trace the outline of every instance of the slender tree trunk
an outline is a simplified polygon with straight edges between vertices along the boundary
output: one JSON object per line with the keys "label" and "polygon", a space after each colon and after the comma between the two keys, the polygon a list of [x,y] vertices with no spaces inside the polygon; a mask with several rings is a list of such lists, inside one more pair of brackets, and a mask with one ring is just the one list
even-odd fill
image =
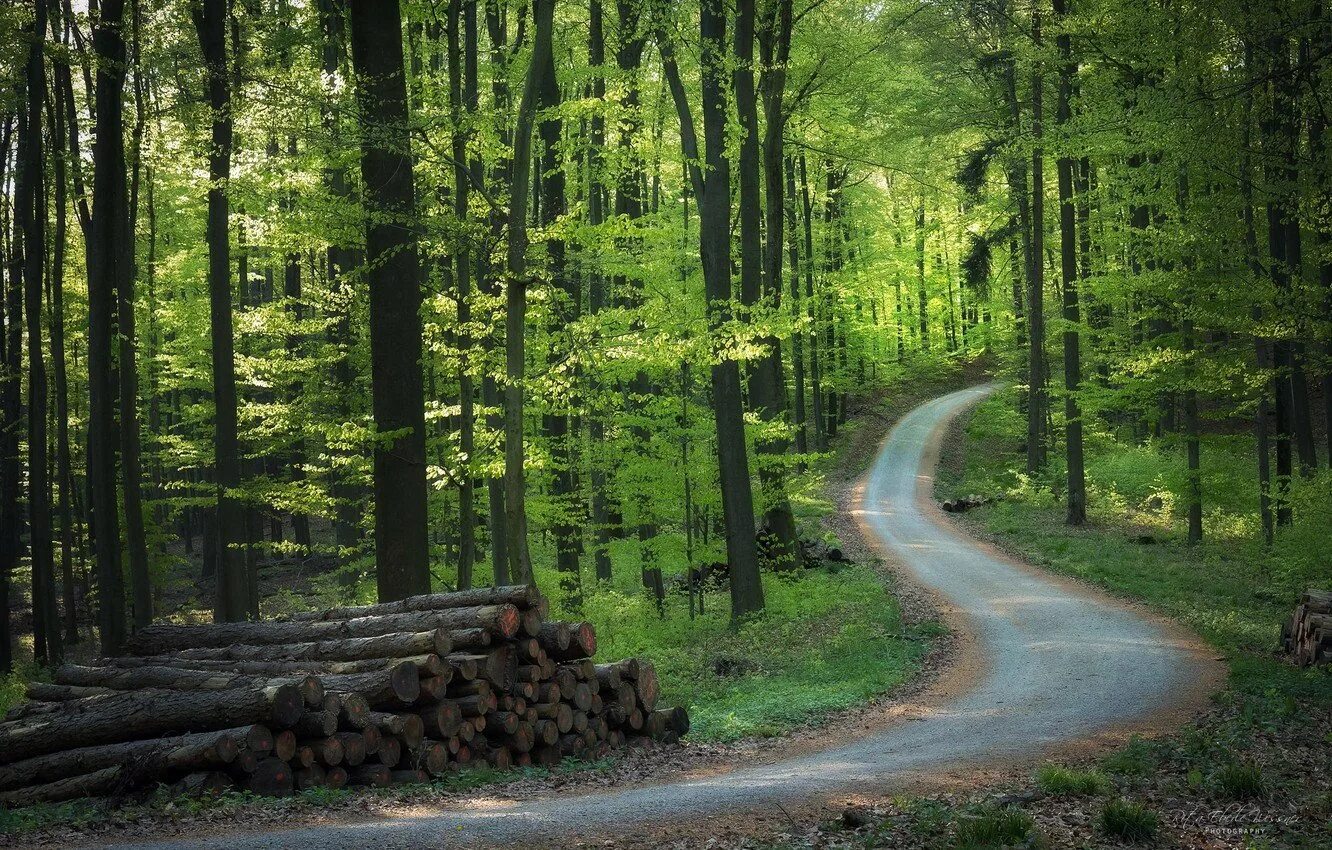
{"label": "slender tree trunk", "polygon": [[400,12],[397,0],[351,1],[351,42],[361,120],[366,132],[362,142],[361,168],[366,204],[375,214],[367,223],[366,260],[370,298],[373,413],[377,432],[400,434],[389,444],[379,440],[374,455],[376,566],[378,593],[381,602],[430,592],[428,553],[424,404],[420,272],[417,249],[417,222]]}
{"label": "slender tree trunk", "polygon": [[75,541],[71,506],[73,485],[69,424],[68,377],[65,338],[64,292],[64,268],[67,245],[67,154],[61,149],[59,140],[65,138],[64,126],[63,89],[58,83],[54,87],[53,139],[57,141],[52,152],[54,179],[55,233],[51,284],[50,343],[55,395],[56,447],[56,479],[58,487],[56,510],[60,526],[64,637],[65,644],[76,644],[79,640],[73,566]]}
{"label": "slender tree trunk", "polygon": [[[556,549],[556,566],[565,610],[580,611],[583,600],[579,565],[578,506],[574,472],[574,456],[569,424],[576,400],[556,397],[547,400],[548,410],[543,416],[543,431],[550,444],[553,477],[550,490],[556,514],[552,527]],[[552,50],[545,53],[546,67],[540,71],[541,85],[538,91],[538,104],[545,116],[538,129],[541,140],[540,162],[541,184],[540,225],[551,230],[567,212],[565,171],[560,153],[563,123],[558,114],[561,98]],[[572,354],[573,342],[567,330],[578,318],[581,296],[578,281],[568,268],[565,241],[558,237],[547,237],[548,273],[556,291],[552,293],[550,333],[556,358]]]}
{"label": "slender tree trunk", "polygon": [[[470,330],[473,262],[468,238],[459,239],[454,252],[458,327],[460,419],[459,448],[463,459],[459,487],[459,529],[457,583],[459,590],[472,587],[476,552],[475,529],[475,476],[472,470],[475,450],[474,419],[474,389],[470,353],[472,342]],[[471,175],[467,162],[466,137],[462,123],[464,109],[470,121],[477,112],[477,24],[475,2],[450,1],[448,31],[450,106],[453,127],[451,143],[454,162],[454,214],[460,223],[467,222]],[[465,63],[467,74],[465,83],[462,77]]]}
{"label": "slender tree trunk", "polygon": [[[1063,290],[1063,318],[1067,324],[1063,334],[1065,401],[1065,432],[1067,471],[1067,524],[1080,525],[1086,521],[1086,487],[1083,451],[1082,418],[1078,397],[1081,378],[1079,282],[1076,243],[1076,213],[1074,197],[1074,159],[1066,150],[1057,159],[1060,216],[1061,279]],[[1064,129],[1071,120],[1071,99],[1076,66],[1072,56],[1070,35],[1062,29],[1056,39],[1060,63],[1056,122]],[[1062,24],[1066,11],[1066,0],[1052,0],[1056,21]]]}
{"label": "slender tree trunk", "polygon": [[[779,304],[781,236],[781,202],[780,157],[777,162],[776,195],[772,193],[773,180],[767,162],[761,164],[768,188],[769,218],[769,249],[765,254],[763,245],[760,146],[756,92],[753,67],[756,17],[755,0],[738,0],[734,40],[736,64],[733,79],[741,135],[739,161],[741,277],[740,283],[741,303],[752,310],[766,300],[775,307]],[[756,463],[762,488],[765,532],[769,537],[766,555],[778,571],[798,567],[799,546],[793,513],[787,496],[781,461],[764,460],[785,455],[787,440],[760,440],[756,445]],[[778,339],[770,336],[761,340],[763,350],[754,358],[748,370],[750,407],[766,422],[784,417],[786,406]],[[765,99],[765,110],[771,123],[775,114]],[[770,133],[767,138],[769,148],[774,144]],[[774,107],[779,120],[781,104]],[[774,218],[777,223],[775,231],[771,229]]]}
{"label": "slender tree trunk", "polygon": [[27,325],[28,373],[28,515],[35,659],[44,664],[56,663],[64,656],[55,588],[48,460],[48,385],[42,336],[44,324],[42,315],[47,221],[43,133],[43,105],[46,83],[44,54],[47,23],[46,2],[36,2],[33,22],[26,65],[26,98],[20,123],[20,161],[14,195],[15,215],[22,238],[24,295]]}
{"label": "slender tree trunk", "polygon": [[[1043,151],[1041,145],[1043,116],[1042,111],[1043,78],[1038,64],[1032,79],[1032,132],[1035,146],[1032,153],[1032,194],[1031,215],[1032,219],[1030,267],[1028,278],[1029,383],[1027,471],[1033,474],[1046,466],[1046,381],[1044,361],[1044,204]],[[1032,21],[1033,42],[1040,44],[1040,14],[1033,12]]]}
{"label": "slender tree trunk", "polygon": [[929,299],[926,272],[926,202],[922,194],[916,211],[915,228],[915,247],[917,278],[919,334],[920,350],[927,353],[930,349],[929,324]]}
{"label": "slender tree trunk", "polygon": [[239,548],[246,540],[245,510],[235,493],[241,478],[239,448],[230,265],[228,182],[233,139],[230,81],[226,41],[227,21],[225,3],[207,3],[195,11],[195,21],[208,73],[208,89],[212,120],[212,145],[209,158],[210,180],[207,229],[212,355],[216,505],[215,524],[217,554],[215,620],[234,621],[254,618],[258,612],[252,608],[249,577],[243,552]]}
{"label": "slender tree trunk", "polygon": [[[22,303],[21,259],[10,237],[9,205],[0,203],[0,236],[6,249],[0,269],[0,287],[3,291],[3,304],[0,308],[0,317],[3,321],[4,333],[0,341],[0,389],[0,674],[8,674],[13,668],[10,599],[10,581],[21,551],[21,518],[18,501],[21,473],[19,438],[21,410]],[[9,167],[14,120],[6,115],[0,147],[0,180],[12,180],[12,171]]]}
{"label": "slender tree trunk", "polygon": [[131,271],[132,261],[123,137],[123,92],[126,73],[126,50],[123,36],[124,0],[103,0],[92,39],[96,57],[96,143],[93,154],[94,172],[92,214],[88,234],[88,289],[89,311],[88,355],[89,384],[88,437],[88,486],[93,517],[93,530],[98,596],[98,619],[102,655],[117,655],[125,636],[124,592],[121,567],[118,501],[116,497],[116,436],[114,406],[117,394],[112,351],[117,292]]}
{"label": "slender tree trunk", "polygon": [[[682,145],[695,195],[699,198],[700,244],[711,331],[715,333],[731,320],[730,191],[729,164],[726,154],[725,56],[726,12],[719,0],[704,0],[700,20],[700,33],[704,51],[702,94],[705,154],[701,161],[688,99],[675,62],[673,49],[664,31],[657,34],[664,68],[680,120]],[[726,532],[733,620],[740,620],[763,609],[763,592],[756,548],[753,504],[742,409],[739,363],[724,356],[710,368],[718,450],[718,464]]]}
{"label": "slender tree trunk", "polygon": [[811,331],[809,340],[810,378],[810,415],[813,421],[815,431],[814,446],[816,451],[823,452],[827,450],[827,439],[824,423],[822,385],[819,352],[820,347],[817,302],[815,298],[812,209],[806,159],[802,152],[799,159],[805,263],[804,268],[806,311]]}
{"label": "slender tree trunk", "polygon": [[135,313],[135,291],[137,280],[136,227],[141,170],[141,152],[146,119],[139,41],[140,10],[138,0],[133,0],[131,7],[132,56],[135,121],[132,133],[130,194],[129,199],[129,244],[130,269],[123,279],[118,292],[119,394],[121,467],[126,544],[130,574],[132,623],[135,631],[152,623],[153,616],[153,595],[149,570],[142,501],[143,482],[138,407],[138,370]]}
{"label": "slender tree trunk", "polygon": [[804,335],[800,324],[803,309],[800,297],[800,251],[797,230],[795,175],[795,165],[793,157],[786,157],[785,212],[787,223],[787,245],[790,267],[789,295],[793,325],[792,342],[795,441],[797,454],[805,455],[809,450],[805,388],[804,347]]}
{"label": "slender tree trunk", "polygon": [[504,490],[510,577],[513,581],[531,585],[534,579],[528,546],[525,490],[523,424],[525,367],[525,329],[527,281],[526,261],[528,204],[531,181],[531,141],[537,101],[551,60],[554,0],[535,0],[533,52],[517,114],[513,140],[513,170],[508,227],[507,256],[506,311],[505,465]]}
{"label": "slender tree trunk", "polygon": [[[599,102],[590,120],[588,223],[594,229],[603,224],[606,199],[604,167],[606,82],[604,74],[605,52],[603,6],[601,0],[589,0],[589,65],[593,68],[592,97]],[[594,409],[589,417],[589,434],[592,458],[590,481],[590,514],[593,538],[593,557],[596,576],[599,581],[612,580],[612,568],[609,555],[610,523],[607,492],[607,460],[605,456],[605,426],[600,410]],[[605,274],[598,266],[592,270],[589,279],[589,309],[595,315],[607,306]],[[594,398],[598,393],[594,378],[588,382]]]}

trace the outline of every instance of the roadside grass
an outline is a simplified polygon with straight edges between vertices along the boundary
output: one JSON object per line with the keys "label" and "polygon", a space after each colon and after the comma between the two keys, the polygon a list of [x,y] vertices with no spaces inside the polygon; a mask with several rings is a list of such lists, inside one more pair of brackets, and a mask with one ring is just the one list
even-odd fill
{"label": "roadside grass", "polygon": [[1026,843],[1031,836],[1034,825],[1034,819],[1022,810],[1010,807],[985,806],[958,816],[956,828],[956,847],[960,850],[981,850],[985,848],[1000,848]]}
{"label": "roadside grass", "polygon": [[1140,599],[1193,630],[1227,657],[1232,697],[1265,703],[1259,713],[1274,714],[1292,708],[1291,699],[1332,703],[1332,678],[1326,671],[1294,669],[1275,656],[1280,622],[1289,616],[1299,593],[1309,587],[1329,585],[1325,542],[1314,544],[1332,525],[1332,511],[1317,495],[1332,488],[1332,474],[1293,484],[1291,496],[1297,519],[1269,551],[1259,541],[1254,461],[1246,456],[1243,439],[1227,436],[1206,439],[1202,447],[1205,526],[1204,543],[1193,547],[1186,544],[1183,523],[1186,481],[1180,450],[1166,445],[1124,445],[1090,426],[1087,444],[1089,523],[1080,529],[1065,525],[1062,502],[1054,493],[1062,488],[1061,460],[1054,458],[1045,479],[1034,482],[1023,473],[1016,449],[1025,435],[1025,424],[1015,411],[1013,389],[1004,389],[978,405],[966,425],[963,440],[965,458],[960,470],[941,470],[938,494],[941,498],[972,492],[1003,498],[964,518],[1037,564],[1055,572],[1088,580],[1124,597]]}
{"label": "roadside grass", "polygon": [[1133,844],[1149,842],[1156,837],[1160,820],[1157,814],[1142,804],[1121,798],[1115,798],[1105,805],[1098,819],[1098,828],[1105,836]]}
{"label": "roadside grass", "polygon": [[1108,793],[1113,787],[1111,782],[1103,773],[1093,770],[1078,770],[1058,765],[1050,764],[1038,769],[1035,777],[1037,786],[1046,793],[1054,795],[1079,796],[1094,796]]}

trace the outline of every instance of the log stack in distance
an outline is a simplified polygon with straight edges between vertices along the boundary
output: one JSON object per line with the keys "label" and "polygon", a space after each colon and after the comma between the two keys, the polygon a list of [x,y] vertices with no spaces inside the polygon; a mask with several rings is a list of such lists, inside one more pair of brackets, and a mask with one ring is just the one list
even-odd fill
{"label": "log stack in distance", "polygon": [[596,665],[596,636],[591,624],[547,621],[548,603],[533,587],[503,586],[412,597],[390,603],[307,612],[276,621],[198,625],[156,625],[142,629],[126,644],[129,655],[56,669],[53,682],[28,684],[27,701],[12,708],[0,725],[0,805],[15,806],[93,796],[119,796],[147,791],[163,783],[179,794],[216,795],[232,787],[277,796],[317,787],[418,782],[480,763],[500,768],[555,765],[567,757],[599,759],[620,746],[677,741],[690,727],[684,708],[657,708],[659,685],[652,663],[637,658]]}
{"label": "log stack in distance", "polygon": [[1290,620],[1283,624],[1281,636],[1284,649],[1298,665],[1303,666],[1332,664],[1332,591],[1318,591],[1312,589],[1303,594]]}

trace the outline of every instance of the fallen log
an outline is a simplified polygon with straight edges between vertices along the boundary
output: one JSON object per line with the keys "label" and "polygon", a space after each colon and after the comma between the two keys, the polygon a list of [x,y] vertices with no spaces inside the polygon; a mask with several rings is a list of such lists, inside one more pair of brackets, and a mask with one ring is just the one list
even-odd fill
{"label": "fallen log", "polygon": [[372,712],[370,716],[370,723],[375,726],[386,736],[390,735],[401,739],[408,749],[414,749],[419,746],[424,738],[424,724],[419,714],[403,713]]}
{"label": "fallen log", "polygon": [[77,686],[70,684],[55,684],[40,682],[30,682],[25,685],[25,696],[27,700],[39,702],[62,702],[74,699],[82,699],[94,696],[103,696],[113,693],[113,689],[106,687]]}
{"label": "fallen log", "polygon": [[173,657],[197,660],[307,661],[337,662],[408,657],[427,654],[443,656],[453,651],[451,632],[441,628],[427,631],[403,632],[356,638],[349,638],[284,645],[236,645],[217,647],[205,647],[181,650]]}
{"label": "fallen log", "polygon": [[203,647],[221,647],[236,644],[268,645],[306,642],[355,637],[366,637],[420,630],[482,628],[502,638],[513,638],[522,623],[519,610],[511,605],[505,604],[361,617],[351,619],[307,622],[290,621],[235,622],[191,625],[156,625],[145,627],[127,640],[126,651],[135,655],[159,655]]}
{"label": "fallen log", "polygon": [[268,796],[286,796],[293,792],[294,786],[294,774],[288,762],[274,756],[260,761],[258,768],[245,779],[245,788],[253,793]]}
{"label": "fallen log", "polygon": [[0,723],[0,759],[11,762],[68,748],[126,741],[208,727],[220,729],[257,723],[286,728],[294,724],[303,713],[303,700],[298,689],[290,684],[259,689],[237,689],[221,691],[177,691],[153,689],[94,698],[90,706],[76,700],[66,703],[68,710],[42,718],[41,722],[28,723],[22,720]]}
{"label": "fallen log", "polygon": [[361,606],[338,607],[317,611],[295,613],[288,618],[291,622],[305,622],[347,620],[365,617],[488,606],[511,605],[521,609],[540,608],[545,613],[545,600],[535,588],[522,585],[479,588],[463,591],[412,596],[397,601]]}
{"label": "fallen log", "polygon": [[[58,684],[85,687],[108,688],[121,691],[137,691],[146,688],[161,688],[173,690],[197,690],[214,691],[241,688],[256,688],[288,684],[298,686],[307,705],[317,706],[323,701],[324,689],[318,678],[309,675],[267,678],[261,678],[246,674],[215,672],[170,666],[149,665],[131,668],[99,667],[65,664],[55,670],[54,678]],[[220,662],[235,667],[238,662]]]}
{"label": "fallen log", "polygon": [[82,775],[72,776],[48,783],[20,788],[0,793],[0,804],[14,807],[46,802],[56,802],[91,796],[102,796],[108,794],[117,786],[121,779],[121,767],[113,766]]}
{"label": "fallen log", "polygon": [[135,773],[142,773],[149,765],[158,764],[164,770],[195,770],[227,764],[235,760],[242,746],[250,747],[250,741],[272,740],[266,726],[234,728],[216,732],[208,732],[71,749],[31,758],[0,767],[0,790],[10,790],[21,786],[49,783],[57,780],[94,772],[110,766],[135,765]]}

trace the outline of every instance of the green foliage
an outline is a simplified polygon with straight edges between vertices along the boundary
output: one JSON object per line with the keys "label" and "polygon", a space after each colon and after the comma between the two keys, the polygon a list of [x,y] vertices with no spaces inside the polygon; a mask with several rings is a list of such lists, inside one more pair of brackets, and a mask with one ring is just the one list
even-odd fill
{"label": "green foliage", "polygon": [[1232,763],[1226,765],[1215,775],[1214,779],[1217,789],[1223,796],[1237,800],[1249,800],[1261,798],[1267,794],[1267,788],[1261,768],[1253,763]]}
{"label": "green foliage", "polygon": [[1113,788],[1108,778],[1097,770],[1079,770],[1051,764],[1042,766],[1036,773],[1036,784],[1045,793],[1067,796],[1094,796],[1107,793]]}
{"label": "green foliage", "polygon": [[1154,839],[1158,830],[1159,818],[1156,813],[1140,803],[1119,798],[1108,802],[1102,810],[1097,822],[1099,830],[1106,836],[1131,843],[1144,843]]}
{"label": "green foliage", "polygon": [[1152,743],[1134,734],[1127,745],[1102,759],[1102,767],[1110,773],[1132,778],[1143,778],[1155,771],[1157,764],[1157,753]]}
{"label": "green foliage", "polygon": [[[704,593],[704,613],[690,617],[686,594],[672,591],[660,615],[651,597],[638,590],[610,587],[589,588],[582,614],[597,626],[600,660],[637,656],[652,658],[662,681],[662,702],[689,707],[692,739],[729,740],[752,735],[773,735],[889,691],[913,673],[924,646],[918,635],[903,635],[898,606],[880,575],[867,566],[852,565],[833,573],[809,569],[788,577],[768,574],[765,588],[767,607],[763,617],[736,627],[730,623],[728,599],[722,590]],[[538,580],[556,582],[552,572]]]}
{"label": "green foliage", "polygon": [[24,680],[18,673],[0,676],[0,716],[3,716],[8,709],[23,699],[24,693]]}
{"label": "green foliage", "polygon": [[982,850],[986,848],[998,848],[1024,844],[1030,837],[1035,822],[1030,815],[1015,807],[985,807],[963,815],[957,821],[957,840],[956,845],[959,850]]}

